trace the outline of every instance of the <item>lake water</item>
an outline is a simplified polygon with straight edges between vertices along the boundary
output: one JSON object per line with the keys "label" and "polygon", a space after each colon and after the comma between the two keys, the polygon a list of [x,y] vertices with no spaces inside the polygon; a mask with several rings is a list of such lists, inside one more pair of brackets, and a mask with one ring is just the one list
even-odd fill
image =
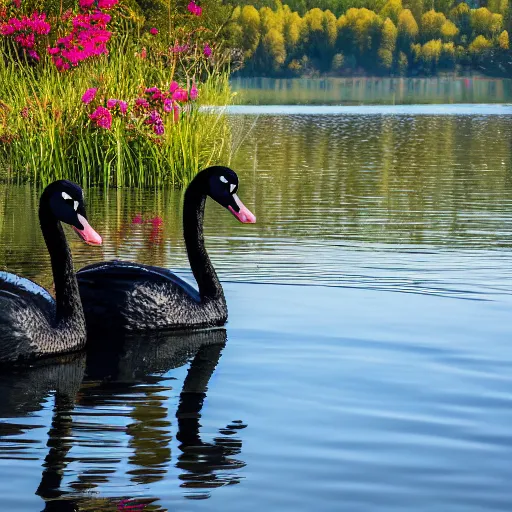
{"label": "lake water", "polygon": [[297,78],[285,79],[263,78],[232,78],[232,88],[238,95],[242,104],[278,105],[291,104],[340,105],[375,104],[389,104],[393,105],[473,103],[512,103],[512,79],[498,79],[486,77],[461,77],[441,76],[432,78],[393,78],[371,77],[329,78]]}
{"label": "lake water", "polygon": [[[233,111],[233,161],[241,181],[239,196],[258,217],[256,225],[241,225],[218,205],[208,201],[205,222],[207,245],[226,292],[230,317],[226,329],[158,339],[131,338],[119,351],[103,340],[99,351],[0,378],[0,498],[3,509],[11,511],[125,510],[206,511],[407,511],[444,512],[509,511],[512,500],[512,322],[512,108],[498,105],[491,107],[453,107],[448,116],[437,108],[318,113],[302,110],[240,109]],[[89,221],[104,237],[103,248],[86,247],[68,230],[76,267],[114,257],[171,267],[190,279],[181,233],[181,191],[87,190]],[[37,192],[32,186],[0,186],[0,266],[51,287],[49,261],[37,224]]]}

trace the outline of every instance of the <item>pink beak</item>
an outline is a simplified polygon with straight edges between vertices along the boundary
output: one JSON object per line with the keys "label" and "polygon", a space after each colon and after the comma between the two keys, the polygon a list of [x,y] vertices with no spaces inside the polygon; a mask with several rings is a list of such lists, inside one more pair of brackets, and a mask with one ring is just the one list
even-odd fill
{"label": "pink beak", "polygon": [[239,209],[238,213],[230,206],[228,206],[229,211],[242,223],[255,223],[256,219],[255,215],[247,208],[245,206],[241,201],[236,194],[233,194],[233,197]]}
{"label": "pink beak", "polygon": [[100,235],[92,228],[84,217],[78,214],[78,218],[80,222],[84,227],[82,231],[73,226],[73,228],[83,241],[90,245],[102,245],[102,239]]}

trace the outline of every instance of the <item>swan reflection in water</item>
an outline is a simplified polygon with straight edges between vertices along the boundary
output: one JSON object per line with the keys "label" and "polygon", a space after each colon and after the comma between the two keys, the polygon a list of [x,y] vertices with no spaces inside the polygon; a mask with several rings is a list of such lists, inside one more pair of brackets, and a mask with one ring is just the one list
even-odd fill
{"label": "swan reflection in water", "polygon": [[[0,418],[9,418],[8,422],[0,421],[0,458],[29,458],[25,450],[34,446],[24,440],[16,454],[11,451],[16,442],[3,443],[4,436],[18,436],[38,427],[15,422],[12,418],[27,416],[41,409],[49,394],[54,391],[55,401],[40,485],[35,491],[45,502],[45,511],[89,510],[100,511],[127,510],[162,510],[157,496],[148,496],[145,492],[151,483],[176,477],[170,475],[172,427],[167,404],[172,388],[168,383],[174,379],[168,372],[191,361],[180,395],[176,414],[177,426],[176,437],[180,451],[175,461],[180,486],[185,497],[200,499],[209,497],[212,488],[240,483],[238,470],[246,465],[235,457],[241,452],[242,442],[238,434],[245,426],[239,419],[221,427],[211,443],[203,442],[200,432],[201,411],[210,379],[217,365],[226,342],[226,331],[222,329],[204,331],[124,338],[117,346],[110,340],[97,340],[97,348],[25,369],[14,369],[0,376]],[[138,498],[125,494],[101,499],[101,486],[118,479],[120,469],[130,481],[128,487],[144,497]],[[115,417],[129,417],[129,425],[124,424]],[[125,450],[127,433],[129,437],[127,456]],[[113,347],[108,353],[102,346]],[[143,484],[140,492],[135,484]]]}

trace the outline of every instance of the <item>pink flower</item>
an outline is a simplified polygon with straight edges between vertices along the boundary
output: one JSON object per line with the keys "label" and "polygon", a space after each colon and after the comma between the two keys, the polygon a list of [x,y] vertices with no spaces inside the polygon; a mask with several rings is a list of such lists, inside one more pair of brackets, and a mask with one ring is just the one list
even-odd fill
{"label": "pink flower", "polygon": [[79,7],[84,10],[86,10],[93,6],[93,5],[95,2],[95,0],[79,0]]}
{"label": "pink flower", "polygon": [[142,59],[146,59],[147,55],[147,51],[145,47],[141,50],[140,57]]}
{"label": "pink flower", "polygon": [[111,110],[114,109],[118,102],[118,100],[116,99],[111,99],[107,100],[107,105],[106,103],[107,109]]}
{"label": "pink flower", "polygon": [[21,0],[13,0],[13,3],[16,7],[17,8],[19,9],[21,6]]}
{"label": "pink flower", "polygon": [[[95,98],[97,92],[97,88],[88,88],[82,97],[82,101],[83,103],[88,104]],[[59,67],[57,64],[56,62],[57,67]]]}
{"label": "pink flower", "polygon": [[163,105],[164,112],[170,113],[173,109],[173,103],[172,99],[168,98],[167,97],[164,101],[164,107]]}
{"label": "pink flower", "polygon": [[135,102],[135,106],[138,107],[139,107],[146,109],[150,107],[149,103],[146,99],[142,98],[137,98]]}
{"label": "pink flower", "polygon": [[169,91],[171,94],[179,88],[179,84],[175,81],[172,81],[169,87]]}
{"label": "pink flower", "polygon": [[120,100],[119,102],[118,100],[119,109],[122,115],[126,114],[128,105],[127,106],[127,102],[125,101]]}
{"label": "pink flower", "polygon": [[40,60],[40,57],[36,50],[28,50],[28,55],[35,60],[38,61]]}
{"label": "pink flower", "polygon": [[191,14],[195,15],[196,16],[200,16],[202,13],[202,8],[198,5],[192,0],[188,5],[187,8]]}
{"label": "pink flower", "polygon": [[162,93],[158,87],[150,87],[152,88],[147,88],[145,91],[146,94],[151,94],[153,100],[158,100],[162,98]]}
{"label": "pink flower", "polygon": [[58,55],[56,54],[60,53],[60,49],[57,47],[53,47],[55,48],[48,48],[48,54],[53,55]]}
{"label": "pink flower", "polygon": [[179,88],[177,88],[172,95],[172,100],[180,102],[186,102],[188,99],[188,93],[185,89]]}
{"label": "pink flower", "polygon": [[163,223],[163,219],[160,217],[158,216],[153,218],[149,221],[154,227],[161,226]]}
{"label": "pink flower", "polygon": [[207,44],[205,44],[203,52],[206,57],[209,58],[211,56],[212,52],[212,51],[211,47]]}
{"label": "pink flower", "polygon": [[132,224],[142,224],[143,222],[143,220],[141,214],[137,214],[132,220]]}
{"label": "pink flower", "polygon": [[173,110],[173,119],[176,124],[179,120],[179,118],[180,110],[179,105],[175,104],[174,103]]}
{"label": "pink flower", "polygon": [[190,99],[192,100],[196,100],[198,97],[198,90],[196,84],[194,83],[191,88],[190,91]]}
{"label": "pink flower", "polygon": [[98,8],[104,10],[108,10],[112,9],[115,5],[117,5],[119,0],[99,0],[98,3]]}
{"label": "pink flower", "polygon": [[110,130],[112,123],[112,116],[109,110],[101,106],[98,106],[95,111],[91,114],[89,116],[90,119],[95,122],[97,126],[105,129]]}
{"label": "pink flower", "polygon": [[153,27],[149,30],[149,31],[151,35],[156,36],[159,32],[157,28]]}

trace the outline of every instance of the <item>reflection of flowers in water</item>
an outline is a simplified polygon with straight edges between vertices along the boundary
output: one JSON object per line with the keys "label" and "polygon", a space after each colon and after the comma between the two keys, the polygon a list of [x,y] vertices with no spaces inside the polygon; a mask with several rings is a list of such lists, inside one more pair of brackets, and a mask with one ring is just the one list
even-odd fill
{"label": "reflection of flowers in water", "polygon": [[139,213],[133,217],[132,222],[133,225],[150,224],[152,227],[149,237],[149,241],[151,245],[158,245],[162,243],[163,239],[163,221],[162,217],[158,216],[153,217],[146,219]]}
{"label": "reflection of flowers in water", "polygon": [[119,511],[132,510],[142,510],[147,506],[143,503],[135,504],[128,499],[125,499],[120,501],[117,505]]}

